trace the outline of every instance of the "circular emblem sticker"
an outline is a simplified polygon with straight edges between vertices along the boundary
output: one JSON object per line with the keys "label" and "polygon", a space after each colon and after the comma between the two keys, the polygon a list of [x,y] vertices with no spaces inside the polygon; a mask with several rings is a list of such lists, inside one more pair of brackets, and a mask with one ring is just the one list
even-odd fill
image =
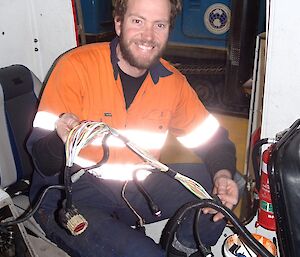
{"label": "circular emblem sticker", "polygon": [[222,34],[226,33],[229,29],[230,25],[230,20],[231,12],[229,8],[225,5],[220,3],[216,3],[208,7],[204,15],[204,23],[206,27],[211,33],[216,34]]}

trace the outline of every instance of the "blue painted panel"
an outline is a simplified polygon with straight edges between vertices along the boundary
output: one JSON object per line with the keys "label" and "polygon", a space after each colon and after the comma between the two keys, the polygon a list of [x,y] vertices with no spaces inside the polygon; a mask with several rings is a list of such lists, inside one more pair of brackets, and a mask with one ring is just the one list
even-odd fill
{"label": "blue painted panel", "polygon": [[81,5],[84,22],[85,32],[88,34],[99,34],[107,32],[110,32],[114,30],[113,24],[112,9],[112,5],[111,1],[105,0],[81,0]]}
{"label": "blue painted panel", "polygon": [[228,36],[228,32],[230,25],[230,16],[231,0],[225,0],[215,1],[211,0],[183,0],[183,11],[177,18],[175,27],[171,34],[170,39],[171,43],[194,45],[206,47],[221,48],[226,48]]}
{"label": "blue painted panel", "polygon": [[183,32],[186,36],[195,37],[204,37],[212,39],[226,39],[226,35],[229,28],[230,18],[230,1],[213,1],[193,0],[189,0],[184,2],[183,16]]}

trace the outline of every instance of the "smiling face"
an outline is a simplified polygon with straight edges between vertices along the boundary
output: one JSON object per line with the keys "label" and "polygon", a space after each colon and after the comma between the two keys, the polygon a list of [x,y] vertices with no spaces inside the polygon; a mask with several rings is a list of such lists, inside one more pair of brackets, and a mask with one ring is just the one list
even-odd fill
{"label": "smiling face", "polygon": [[120,37],[120,43],[117,49],[117,55],[120,60],[119,65],[122,70],[130,75],[136,75],[131,73],[134,71],[138,73],[143,72],[147,69],[160,58],[167,44],[170,26],[170,17],[171,5],[169,0],[128,0],[127,10],[123,18],[116,16],[115,19],[115,27],[117,35]]}

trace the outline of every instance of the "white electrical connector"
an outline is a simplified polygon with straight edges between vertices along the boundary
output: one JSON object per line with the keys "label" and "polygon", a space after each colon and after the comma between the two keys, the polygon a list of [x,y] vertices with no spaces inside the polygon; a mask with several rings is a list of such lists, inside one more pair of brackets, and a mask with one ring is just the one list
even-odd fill
{"label": "white electrical connector", "polygon": [[75,173],[71,176],[71,182],[74,183],[79,180],[80,177],[85,174],[85,170],[83,169],[81,169]]}
{"label": "white electrical connector", "polygon": [[75,214],[75,215],[69,218],[67,222],[66,226],[68,229],[72,234],[72,235],[76,236],[84,232],[88,225],[88,223],[84,217],[80,214]]}

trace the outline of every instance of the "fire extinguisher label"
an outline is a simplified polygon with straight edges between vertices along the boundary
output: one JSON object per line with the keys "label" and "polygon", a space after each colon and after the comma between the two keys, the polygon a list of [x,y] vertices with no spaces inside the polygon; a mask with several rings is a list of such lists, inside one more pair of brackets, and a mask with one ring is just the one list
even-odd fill
{"label": "fire extinguisher label", "polygon": [[260,203],[260,208],[265,211],[268,212],[273,213],[273,208],[272,204],[269,203],[263,200],[261,200]]}

